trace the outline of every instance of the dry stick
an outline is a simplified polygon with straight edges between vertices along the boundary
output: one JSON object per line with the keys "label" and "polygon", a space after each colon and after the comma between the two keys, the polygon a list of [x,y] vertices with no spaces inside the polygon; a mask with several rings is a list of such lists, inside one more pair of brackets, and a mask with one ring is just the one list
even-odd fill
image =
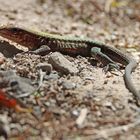
{"label": "dry stick", "polygon": [[43,69],[40,69],[40,79],[38,89],[42,86],[43,80],[44,77],[46,73],[41,70]]}

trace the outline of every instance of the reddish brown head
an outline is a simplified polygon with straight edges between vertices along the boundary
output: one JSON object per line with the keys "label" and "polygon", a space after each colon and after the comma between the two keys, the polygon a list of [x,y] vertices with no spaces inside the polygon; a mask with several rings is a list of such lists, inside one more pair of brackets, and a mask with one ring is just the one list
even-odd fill
{"label": "reddish brown head", "polygon": [[8,39],[20,44],[21,45],[23,45],[29,48],[30,49],[32,49],[36,44],[37,46],[37,42],[38,42],[36,35],[31,32],[23,28],[18,27],[11,25],[7,25],[5,26],[1,26],[0,29],[0,36],[1,36]]}
{"label": "reddish brown head", "polygon": [[8,25],[4,26],[1,26],[0,29],[0,34],[1,36],[11,40],[17,39],[16,40],[19,38],[20,38],[20,34],[22,33],[23,35],[23,30],[17,27],[15,27],[12,25]]}

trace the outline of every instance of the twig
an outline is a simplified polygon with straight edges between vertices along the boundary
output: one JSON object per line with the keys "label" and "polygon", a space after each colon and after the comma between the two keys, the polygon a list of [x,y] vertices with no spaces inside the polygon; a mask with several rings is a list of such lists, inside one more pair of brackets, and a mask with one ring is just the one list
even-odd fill
{"label": "twig", "polygon": [[38,88],[35,90],[38,91],[39,90],[43,83],[43,79],[46,73],[42,71],[42,69],[39,70],[40,78]]}
{"label": "twig", "polygon": [[86,118],[87,114],[87,112],[88,112],[86,108],[85,108],[83,109],[82,109],[79,116],[76,121],[76,123],[78,127],[82,127],[83,124]]}

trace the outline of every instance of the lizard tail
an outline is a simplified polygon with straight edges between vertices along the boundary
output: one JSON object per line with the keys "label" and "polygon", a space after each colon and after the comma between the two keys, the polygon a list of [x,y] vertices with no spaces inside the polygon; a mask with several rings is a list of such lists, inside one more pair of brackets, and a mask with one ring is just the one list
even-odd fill
{"label": "lizard tail", "polygon": [[130,63],[126,66],[125,70],[124,79],[126,85],[130,92],[132,92],[136,99],[138,106],[140,106],[140,92],[136,90],[136,89],[131,79],[131,72],[136,68],[137,64],[138,63],[134,60],[130,61]]}

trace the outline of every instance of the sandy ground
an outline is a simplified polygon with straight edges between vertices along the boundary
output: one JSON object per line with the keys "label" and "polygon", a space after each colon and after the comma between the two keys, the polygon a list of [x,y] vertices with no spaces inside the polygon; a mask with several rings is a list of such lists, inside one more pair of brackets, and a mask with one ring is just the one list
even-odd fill
{"label": "sandy ground", "polygon": [[[105,74],[102,68],[97,65],[91,65],[88,58],[78,56],[75,58],[65,55],[64,56],[78,68],[79,72],[77,75],[64,75],[56,72],[60,77],[54,80],[44,80],[44,85],[43,83],[41,94],[36,101],[33,95],[24,99],[26,103],[40,109],[40,118],[39,122],[34,119],[27,113],[17,113],[12,110],[2,108],[0,111],[0,115],[7,119],[8,135],[8,139],[13,140],[35,139],[54,140],[62,139],[65,140],[82,140],[86,139],[92,140],[97,139],[118,140],[123,140],[127,138],[129,140],[136,140],[140,139],[140,112],[139,107],[135,105],[135,100],[132,93],[128,91],[124,83],[123,73],[117,71],[113,74],[109,72]],[[12,24],[34,29],[41,31],[47,31],[51,33],[62,34],[70,36],[74,36],[89,37],[108,44],[121,50],[131,55],[139,62],[140,52],[140,16],[139,12],[140,6],[140,0],[127,0],[122,1],[108,0],[75,0],[71,1],[65,0],[28,0],[24,1],[12,0],[0,1],[0,24]],[[50,54],[46,56],[32,55],[25,55],[19,54],[13,58],[6,58],[6,61],[3,66],[4,70],[12,69],[16,69],[18,75],[34,80],[34,81],[38,79],[38,71],[34,68],[38,63],[47,62]],[[132,79],[137,89],[139,89],[140,79],[140,65],[136,69],[132,74]],[[67,83],[67,80],[70,84],[76,84],[76,88],[72,88],[64,89],[62,83]],[[84,122],[80,126],[77,122],[80,115],[84,117]],[[21,47],[16,44],[13,45],[17,47]],[[4,40],[2,36],[0,40]],[[20,60],[20,64],[16,62]],[[81,115],[83,111],[85,115]]]}

